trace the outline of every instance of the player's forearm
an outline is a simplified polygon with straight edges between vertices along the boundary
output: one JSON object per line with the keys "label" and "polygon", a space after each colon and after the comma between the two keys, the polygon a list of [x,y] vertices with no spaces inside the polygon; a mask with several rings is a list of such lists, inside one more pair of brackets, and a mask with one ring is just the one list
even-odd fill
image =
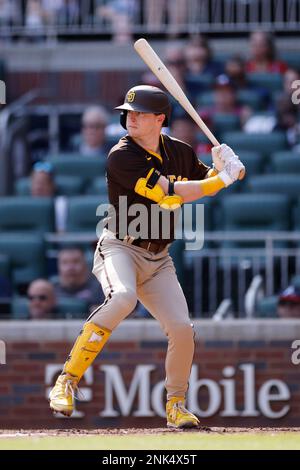
{"label": "player's forearm", "polygon": [[[184,203],[194,201],[199,199],[205,196],[211,196],[215,194],[220,190],[226,186],[219,176],[214,176],[204,179],[205,180],[181,181],[175,182],[174,189],[176,194],[182,197]],[[166,194],[168,193],[168,187],[169,183],[166,177],[161,176],[158,182],[161,187]]]}

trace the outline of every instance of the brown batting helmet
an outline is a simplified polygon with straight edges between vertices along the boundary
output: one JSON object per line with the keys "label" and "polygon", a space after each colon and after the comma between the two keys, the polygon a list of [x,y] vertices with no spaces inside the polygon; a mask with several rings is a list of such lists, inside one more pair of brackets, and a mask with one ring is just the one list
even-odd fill
{"label": "brown batting helmet", "polygon": [[127,92],[124,103],[114,109],[121,110],[120,121],[121,125],[126,129],[126,118],[128,110],[148,113],[161,114],[165,114],[165,119],[163,123],[164,127],[168,126],[168,122],[171,114],[171,105],[167,94],[157,87],[145,85],[140,85],[132,88]]}

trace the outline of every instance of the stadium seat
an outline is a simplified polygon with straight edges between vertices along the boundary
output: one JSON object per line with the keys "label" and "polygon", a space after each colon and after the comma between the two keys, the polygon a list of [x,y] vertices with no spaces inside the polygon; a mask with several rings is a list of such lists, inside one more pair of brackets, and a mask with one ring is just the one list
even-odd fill
{"label": "stadium seat", "polygon": [[271,92],[279,90],[282,90],[283,84],[283,79],[281,74],[273,73],[268,73],[259,72],[255,73],[248,73],[247,77],[250,83],[258,88],[266,89]]}
{"label": "stadium seat", "polygon": [[[259,152],[243,150],[238,151],[238,155],[241,161],[245,164],[247,176],[253,175],[261,173],[264,165],[264,160],[263,156]],[[211,153],[207,153],[203,154],[199,154],[198,157],[205,165],[212,166],[212,158]]]}
{"label": "stadium seat", "polygon": [[296,288],[300,289],[300,275],[296,275],[292,277],[291,281],[291,285],[295,286]]}
{"label": "stadium seat", "polygon": [[98,176],[104,176],[105,170],[106,158],[87,157],[78,155],[71,154],[69,155],[63,154],[55,156],[49,156],[48,159],[52,164],[54,169],[55,174],[60,175],[80,176],[83,180],[88,181]]}
{"label": "stadium seat", "polygon": [[240,159],[243,163],[245,165],[246,171],[246,178],[253,175],[259,174],[262,172],[264,164],[264,159],[262,155],[258,152],[252,151],[242,150],[238,152],[237,152]]}
{"label": "stadium seat", "polygon": [[88,195],[90,196],[74,197],[69,199],[68,213],[67,224],[67,231],[72,232],[90,232],[95,233],[96,227],[100,220],[100,217],[96,215],[96,210],[99,205],[107,203],[107,196],[100,196]]}
{"label": "stadium seat", "polygon": [[224,113],[215,113],[213,116],[212,121],[214,130],[216,134],[220,134],[224,132],[239,130],[240,128],[240,118],[236,114]]}
{"label": "stadium seat", "polygon": [[[254,110],[260,110],[263,105],[263,101],[259,93],[255,90],[247,89],[237,91],[237,102],[241,105],[246,105],[250,107]],[[211,91],[206,91],[196,96],[196,105],[200,107],[210,107],[214,106],[214,93]]]}
{"label": "stadium seat", "polygon": [[293,216],[293,229],[299,231],[300,231],[300,197],[297,201],[297,203],[294,209]]}
{"label": "stadium seat", "polygon": [[278,318],[277,314],[278,296],[269,296],[271,297],[266,297],[258,301],[258,303],[256,309],[256,317],[263,318]]}
{"label": "stadium seat", "polygon": [[[53,319],[67,318],[70,319],[82,318],[86,318],[88,313],[88,308],[87,303],[83,300],[72,297],[70,298],[66,297],[58,299],[57,306],[57,311],[53,315]],[[11,304],[11,308],[12,318],[16,320],[25,319],[29,319],[28,303],[28,299],[25,297],[13,297]]]}
{"label": "stadium seat", "polygon": [[0,231],[3,232],[52,232],[54,229],[54,210],[52,198],[39,198],[12,196],[7,197],[2,197],[0,207]]}
{"label": "stadium seat", "polygon": [[169,253],[173,260],[175,267],[178,279],[180,284],[183,286],[185,282],[184,267],[184,259],[183,255],[185,244],[183,240],[175,240],[172,244],[169,250]]}
{"label": "stadium seat", "polygon": [[299,53],[294,50],[287,50],[279,53],[279,58],[285,62],[290,66],[288,67],[295,68],[296,70],[300,70],[300,57]]}
{"label": "stadium seat", "polygon": [[12,270],[12,278],[13,284],[26,284],[37,278],[45,276],[45,262],[44,253],[45,251],[43,239],[40,235],[18,234],[0,233],[0,253],[3,253],[9,256]]}
{"label": "stadium seat", "polygon": [[106,177],[102,176],[104,177],[99,177],[92,180],[91,182],[86,188],[85,194],[96,195],[107,196],[108,198],[107,191],[107,186]]}
{"label": "stadium seat", "polygon": [[11,270],[10,259],[8,255],[3,253],[0,253],[0,276],[4,277],[5,278],[9,278],[11,273]]}
{"label": "stadium seat", "polygon": [[259,110],[263,107],[263,101],[261,96],[256,90],[248,89],[242,89],[237,92],[237,99],[239,104],[241,105],[248,106],[254,110],[258,111]]}
{"label": "stadium seat", "polygon": [[[80,194],[83,184],[82,177],[78,176],[58,175],[54,177],[56,189],[56,194],[59,195],[72,196]],[[24,177],[16,180],[15,185],[15,194],[19,196],[30,196],[30,178]]]}
{"label": "stadium seat", "polygon": [[241,150],[250,150],[255,151],[260,153],[267,158],[276,151],[280,150],[284,150],[286,147],[286,138],[284,133],[280,132],[275,132],[267,134],[261,133],[253,133],[249,134],[242,132],[225,132],[222,136],[221,140],[234,149],[237,154]]}
{"label": "stadium seat", "polygon": [[300,196],[300,174],[263,174],[265,175],[253,176],[247,180],[247,185],[251,192],[256,194],[260,193],[277,194],[281,194],[287,196],[292,200]]}
{"label": "stadium seat", "polygon": [[[222,229],[229,231],[244,231],[248,232],[255,231],[272,231],[289,230],[290,226],[290,221],[288,215],[290,211],[290,205],[289,200],[286,196],[277,194],[234,194],[223,198],[221,202],[222,216]],[[263,246],[263,242],[253,241],[238,242],[230,243],[224,242],[224,246],[251,246],[256,247]]]}
{"label": "stadium seat", "polygon": [[197,96],[201,91],[206,90],[210,88],[214,82],[214,77],[210,74],[200,74],[196,75],[192,74],[186,74],[185,81],[186,87],[190,95],[195,96]]}
{"label": "stadium seat", "polygon": [[276,152],[272,155],[271,164],[272,170],[277,173],[294,174],[300,173],[300,155],[292,152]]}

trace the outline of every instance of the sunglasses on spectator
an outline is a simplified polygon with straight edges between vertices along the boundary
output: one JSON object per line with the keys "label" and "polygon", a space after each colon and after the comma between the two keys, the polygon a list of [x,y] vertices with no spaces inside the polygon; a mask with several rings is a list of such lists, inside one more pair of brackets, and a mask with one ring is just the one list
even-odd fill
{"label": "sunglasses on spectator", "polygon": [[106,127],[105,124],[101,123],[89,123],[85,122],[87,123],[82,123],[82,128],[85,129],[89,129],[87,128],[94,129],[102,129]]}
{"label": "sunglasses on spectator", "polygon": [[48,300],[48,297],[45,295],[28,295],[28,299],[31,301],[37,300],[40,301],[44,301]]}
{"label": "sunglasses on spectator", "polygon": [[51,163],[49,162],[38,162],[34,164],[33,169],[34,171],[39,172],[43,172],[52,174],[53,172],[53,167]]}

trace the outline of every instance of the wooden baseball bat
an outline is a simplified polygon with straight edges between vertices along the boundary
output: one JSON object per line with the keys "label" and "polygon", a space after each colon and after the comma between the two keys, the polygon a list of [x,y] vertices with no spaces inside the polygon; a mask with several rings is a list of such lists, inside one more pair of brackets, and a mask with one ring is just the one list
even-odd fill
{"label": "wooden baseball bat", "polygon": [[[179,103],[192,118],[214,146],[219,146],[220,144],[216,138],[203,121],[192,105],[176,80],[149,44],[146,39],[142,38],[134,42],[134,48],[141,58],[169,92]],[[239,175],[239,179],[243,179],[246,171],[242,170]]]}

